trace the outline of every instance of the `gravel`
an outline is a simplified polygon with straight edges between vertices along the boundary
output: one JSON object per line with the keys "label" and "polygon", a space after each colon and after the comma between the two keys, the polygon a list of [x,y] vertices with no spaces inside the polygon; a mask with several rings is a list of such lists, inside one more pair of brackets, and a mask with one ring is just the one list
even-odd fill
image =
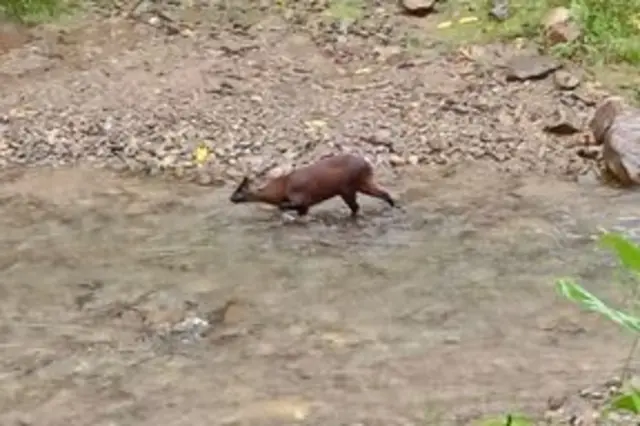
{"label": "gravel", "polygon": [[[558,89],[552,77],[537,81],[508,81],[509,71],[504,68],[513,53],[503,46],[489,46],[455,53],[425,39],[424,50],[409,49],[395,19],[404,19],[380,7],[357,21],[317,19],[321,12],[292,9],[281,15],[266,14],[259,19],[238,7],[234,16],[204,24],[147,9],[138,12],[143,23],[114,19],[86,28],[44,33],[33,43],[6,53],[0,66],[0,165],[55,166],[86,162],[123,171],[175,178],[207,184],[221,184],[247,173],[260,173],[283,162],[294,166],[338,150],[364,153],[387,172],[413,166],[440,167],[485,160],[506,173],[540,173],[572,178],[589,170],[591,163],[575,154],[583,136],[550,134],[543,130],[551,112],[568,107],[579,121],[584,121],[592,111],[595,94],[580,86],[574,90]],[[195,163],[193,152],[199,146],[206,146],[211,155],[203,166]],[[149,24],[169,23],[175,31],[155,28]]]}

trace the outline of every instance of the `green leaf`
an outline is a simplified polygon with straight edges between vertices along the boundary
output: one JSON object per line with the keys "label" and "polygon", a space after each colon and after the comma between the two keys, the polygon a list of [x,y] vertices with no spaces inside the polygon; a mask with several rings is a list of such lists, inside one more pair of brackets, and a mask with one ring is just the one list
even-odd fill
{"label": "green leaf", "polygon": [[556,289],[565,298],[580,305],[585,309],[597,312],[614,322],[633,332],[640,333],[640,319],[609,307],[605,303],[576,283],[567,279],[561,279],[556,282]]}
{"label": "green leaf", "polygon": [[626,411],[630,412],[634,414],[640,414],[640,391],[635,388],[631,390],[613,398],[608,405],[608,410],[617,410]]}
{"label": "green leaf", "polygon": [[640,272],[640,247],[622,235],[617,233],[604,233],[600,239],[600,244],[603,246],[613,250],[617,256],[619,261],[626,269],[637,272]]}

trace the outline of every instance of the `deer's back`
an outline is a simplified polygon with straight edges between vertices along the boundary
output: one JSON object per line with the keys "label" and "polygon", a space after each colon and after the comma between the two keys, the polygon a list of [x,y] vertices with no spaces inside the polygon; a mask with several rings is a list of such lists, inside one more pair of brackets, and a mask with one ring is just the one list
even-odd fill
{"label": "deer's back", "polygon": [[350,154],[342,154],[323,158],[314,163],[295,170],[289,175],[289,191],[299,192],[304,192],[315,201],[320,201],[333,196],[344,191],[354,190],[364,179],[368,179],[372,173],[372,168],[369,162],[365,158]]}

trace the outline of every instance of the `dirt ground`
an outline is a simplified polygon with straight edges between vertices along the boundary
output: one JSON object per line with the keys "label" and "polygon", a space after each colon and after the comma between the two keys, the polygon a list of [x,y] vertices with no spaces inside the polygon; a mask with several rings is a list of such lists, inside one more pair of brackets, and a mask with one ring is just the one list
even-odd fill
{"label": "dirt ground", "polygon": [[[322,6],[204,7],[196,2],[190,8],[165,5],[136,11],[137,20],[115,16],[29,30],[7,26],[0,33],[0,161],[3,170],[0,267],[3,271],[0,415],[3,424],[27,425],[268,424],[369,425],[468,424],[480,415],[518,408],[542,415],[551,408],[547,399],[607,383],[626,354],[626,341],[611,327],[556,299],[548,285],[555,277],[575,272],[594,286],[608,278],[590,249],[590,231],[603,221],[611,225],[632,214],[638,199],[589,183],[572,183],[594,166],[577,154],[585,140],[578,127],[566,135],[544,130],[560,113],[581,124],[604,94],[586,82],[571,90],[560,90],[552,77],[534,81],[508,81],[508,60],[524,51],[501,45],[452,50],[429,36],[429,18],[399,16],[383,1],[352,26],[328,18]],[[226,201],[229,185],[245,173],[258,174],[275,165],[299,164],[329,153],[348,150],[364,153],[378,165],[378,173],[408,207],[405,213],[392,212],[372,202],[359,226],[343,222],[340,207],[321,209],[307,226],[282,227],[267,210],[231,208]],[[193,151],[203,143],[212,153],[204,166],[194,165]]]}

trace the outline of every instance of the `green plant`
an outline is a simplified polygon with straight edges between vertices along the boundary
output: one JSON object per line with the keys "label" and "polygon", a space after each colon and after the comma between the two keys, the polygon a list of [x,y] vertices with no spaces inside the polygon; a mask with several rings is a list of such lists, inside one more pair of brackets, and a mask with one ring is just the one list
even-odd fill
{"label": "green plant", "polygon": [[557,45],[550,49],[552,53],[570,57],[584,59],[593,64],[621,63],[640,64],[640,0],[617,0],[605,2],[598,0],[513,0],[509,1],[510,16],[505,21],[499,21],[489,18],[489,11],[493,2],[486,0],[451,0],[447,14],[452,16],[444,19],[450,19],[469,14],[469,9],[479,19],[476,23],[468,25],[453,25],[445,32],[451,38],[465,42],[470,40],[485,41],[494,39],[505,40],[517,38],[542,38],[541,25],[546,14],[555,7],[564,7],[570,10],[572,15],[582,30],[581,37],[574,41]]}
{"label": "green plant", "polygon": [[351,23],[357,20],[363,16],[366,5],[363,0],[331,0],[328,5],[328,9],[326,11],[327,16],[335,20]]}
{"label": "green plant", "polygon": [[572,13],[583,28],[584,34],[579,43],[589,56],[602,62],[610,62],[615,61],[640,64],[640,0],[619,0],[608,2],[603,2],[599,0],[571,0],[568,6]]}
{"label": "green plant", "polygon": [[72,6],[69,1],[63,0],[3,0],[0,4],[0,16],[8,19],[15,20],[22,23],[29,24],[35,23],[57,17],[66,11]]}
{"label": "green plant", "polygon": [[[627,374],[630,362],[637,347],[640,336],[640,317],[609,306],[594,295],[572,280],[568,279],[561,279],[556,282],[556,288],[563,297],[579,305],[585,309],[596,312],[634,334],[634,339],[628,356],[622,368],[622,374],[623,381]],[[614,233],[604,233],[600,239],[601,244],[614,252],[621,266],[633,279],[631,286],[632,296],[634,303],[633,309],[637,307],[637,302],[640,273],[640,247],[620,234]],[[612,410],[623,410],[630,411],[636,414],[640,413],[640,391],[632,386],[627,385],[623,393],[613,398],[606,407],[605,412]]]}
{"label": "green plant", "polygon": [[[628,371],[630,362],[636,350],[640,336],[640,317],[633,312],[638,310],[638,300],[640,285],[640,247],[620,234],[604,232],[600,239],[600,244],[614,252],[623,270],[631,280],[627,283],[626,276],[620,280],[631,293],[631,314],[611,307],[605,303],[573,280],[569,279],[559,279],[556,283],[556,288],[560,295],[590,311],[596,312],[634,334],[634,339],[628,356],[622,369],[623,381]],[[609,400],[605,406],[602,414],[606,416],[610,411],[625,411],[640,415],[640,390],[627,383],[623,391]],[[476,426],[532,426],[533,422],[524,416],[508,414],[503,416],[481,420]]]}

